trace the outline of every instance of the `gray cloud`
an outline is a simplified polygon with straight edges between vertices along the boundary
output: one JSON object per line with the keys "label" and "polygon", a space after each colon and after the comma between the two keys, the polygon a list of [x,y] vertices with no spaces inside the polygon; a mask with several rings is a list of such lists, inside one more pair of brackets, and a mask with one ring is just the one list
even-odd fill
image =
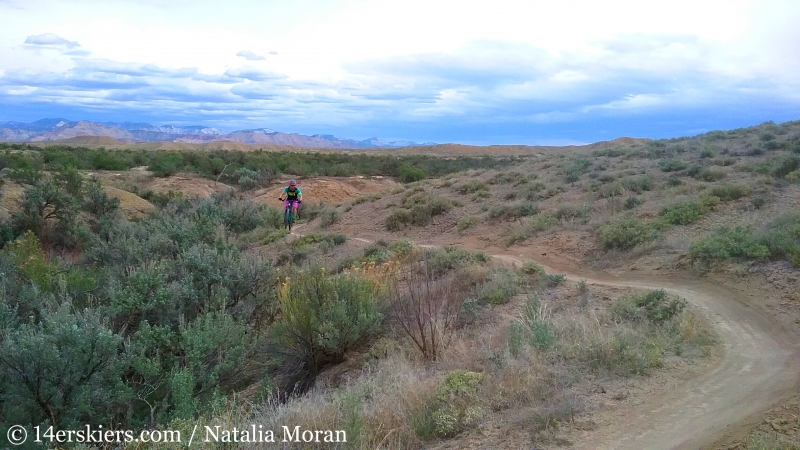
{"label": "gray cloud", "polygon": [[74,41],[70,41],[60,37],[52,33],[45,33],[38,35],[32,35],[27,37],[24,44],[39,46],[44,46],[63,47],[71,49],[79,47],[81,45]]}
{"label": "gray cloud", "polygon": [[247,50],[242,50],[237,53],[236,56],[242,57],[248,60],[253,60],[251,61],[260,60],[266,60],[263,56],[255,54],[254,52]]}

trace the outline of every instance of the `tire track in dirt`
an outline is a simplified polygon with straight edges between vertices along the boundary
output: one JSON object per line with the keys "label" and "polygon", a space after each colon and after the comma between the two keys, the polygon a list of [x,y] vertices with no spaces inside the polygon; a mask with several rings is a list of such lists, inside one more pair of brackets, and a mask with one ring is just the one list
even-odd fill
{"label": "tire track in dirt", "polygon": [[[792,394],[800,384],[800,355],[797,344],[789,333],[741,295],[727,288],[699,280],[671,279],[667,277],[618,277],[587,272],[574,267],[551,267],[533,258],[512,256],[504,254],[492,254],[498,261],[519,266],[526,261],[533,261],[543,265],[548,272],[564,273],[570,281],[586,280],[589,284],[646,289],[661,289],[686,299],[710,319],[714,324],[724,350],[722,357],[705,372],[655,396],[638,405],[622,406],[608,424],[583,434],[573,448],[586,449],[695,449],[707,447],[725,436],[737,434],[740,428],[756,418],[771,406]],[[369,240],[352,237],[350,239],[369,244]],[[419,245],[428,249],[436,245]]]}

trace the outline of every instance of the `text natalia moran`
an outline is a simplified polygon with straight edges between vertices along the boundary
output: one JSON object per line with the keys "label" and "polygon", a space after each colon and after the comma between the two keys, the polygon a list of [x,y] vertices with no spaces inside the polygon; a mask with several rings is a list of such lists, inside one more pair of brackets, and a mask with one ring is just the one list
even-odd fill
{"label": "text natalia moran", "polygon": [[281,442],[330,443],[347,442],[346,432],[342,430],[315,430],[303,429],[299,426],[291,428],[284,425],[277,435],[272,429],[264,429],[263,425],[253,425],[247,428],[239,429],[235,427],[231,429],[226,429],[220,426],[205,426],[205,442],[257,443]]}

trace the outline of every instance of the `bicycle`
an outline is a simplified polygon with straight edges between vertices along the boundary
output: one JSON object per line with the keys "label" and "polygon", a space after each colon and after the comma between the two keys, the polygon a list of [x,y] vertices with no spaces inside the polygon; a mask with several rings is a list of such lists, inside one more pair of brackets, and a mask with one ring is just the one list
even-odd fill
{"label": "bicycle", "polygon": [[298,205],[298,216],[299,214],[299,206],[302,201],[296,200],[294,202],[290,201],[285,201],[286,203],[284,213],[284,227],[288,229],[290,233],[296,218],[292,212],[293,203],[296,202]]}

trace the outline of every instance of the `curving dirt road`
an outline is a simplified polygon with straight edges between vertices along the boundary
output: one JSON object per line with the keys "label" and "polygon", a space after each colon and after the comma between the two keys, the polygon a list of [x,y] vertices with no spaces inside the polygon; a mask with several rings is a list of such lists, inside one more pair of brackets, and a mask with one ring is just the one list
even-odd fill
{"label": "curving dirt road", "polygon": [[[723,346],[724,354],[708,371],[638,405],[620,408],[611,424],[596,429],[576,443],[575,448],[590,449],[694,449],[705,448],[722,438],[737,433],[742,426],[797,390],[800,385],[800,348],[790,334],[739,293],[721,286],[698,280],[627,276],[623,278],[586,272],[572,267],[552,267],[555,261],[538,261],[549,272],[566,274],[568,279],[575,281],[584,279],[591,284],[648,289],[664,289],[669,293],[684,298],[704,313],[714,324]],[[493,254],[496,259],[521,266],[524,260],[537,260],[504,254]],[[361,238],[350,238],[365,243],[372,242]]]}
{"label": "curving dirt road", "polygon": [[[740,294],[725,288],[698,280],[678,280],[629,277],[621,278],[585,273],[574,273],[545,265],[547,272],[566,273],[568,279],[575,281],[584,279],[591,284],[648,289],[664,289],[671,294],[685,298],[703,312],[714,324],[724,348],[724,355],[711,370],[639,405],[620,409],[612,425],[597,429],[575,448],[598,449],[694,449],[703,448],[736,431],[737,426],[747,422],[796,390],[800,376],[800,357],[797,344],[785,330],[780,329],[776,322],[742,299]],[[507,255],[494,255],[498,259],[521,265],[523,260]]]}

